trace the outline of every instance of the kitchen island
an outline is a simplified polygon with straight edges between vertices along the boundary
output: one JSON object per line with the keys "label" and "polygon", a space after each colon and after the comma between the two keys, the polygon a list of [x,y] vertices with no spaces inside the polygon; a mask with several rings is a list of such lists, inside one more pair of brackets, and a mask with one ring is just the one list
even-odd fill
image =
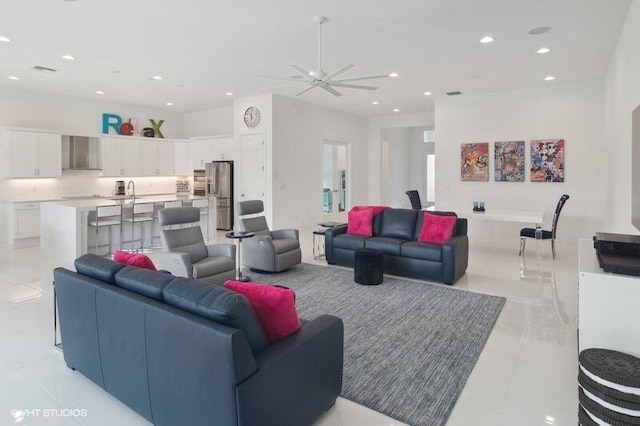
{"label": "kitchen island", "polygon": [[[182,201],[184,205],[190,205],[194,200],[207,199],[209,205],[206,225],[201,223],[206,238],[207,229],[211,235],[215,230],[216,223],[215,210],[215,198],[189,195],[166,194],[168,195],[140,195],[133,198],[93,198],[46,202],[41,203],[41,248],[42,254],[56,260],[60,266],[72,267],[75,259],[88,252],[93,252],[94,237],[88,233],[89,215],[95,215],[96,207],[122,205],[124,212],[132,210],[134,205],[140,203],[154,203],[157,209],[162,208],[164,203],[170,201]],[[140,234],[139,229],[132,229],[130,224],[124,223],[124,240],[128,240],[133,233]],[[119,246],[121,241],[113,241],[115,247]],[[106,228],[100,238],[106,238]],[[139,228],[144,223],[136,223]]]}

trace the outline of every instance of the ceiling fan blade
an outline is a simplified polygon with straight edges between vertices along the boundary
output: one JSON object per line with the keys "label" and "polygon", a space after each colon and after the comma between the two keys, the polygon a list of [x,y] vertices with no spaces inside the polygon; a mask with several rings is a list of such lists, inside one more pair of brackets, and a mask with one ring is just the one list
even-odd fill
{"label": "ceiling fan blade", "polygon": [[300,78],[291,78],[275,76],[267,75],[255,75],[255,77],[265,78],[281,80],[295,82],[306,82],[310,80],[304,80]]}
{"label": "ceiling fan blade", "polygon": [[377,87],[369,86],[356,85],[340,83],[336,82],[331,82],[331,86],[337,87],[348,88],[356,89],[373,90],[371,91],[379,89]]}
{"label": "ceiling fan blade", "polygon": [[356,66],[353,64],[349,64],[341,68],[325,77],[323,80],[326,81],[330,81],[334,78],[340,75],[345,73],[350,70],[354,68]]}
{"label": "ceiling fan blade", "polygon": [[290,66],[296,70],[302,75],[307,78],[311,76],[311,71],[307,70],[302,67],[295,64],[290,64]]}
{"label": "ceiling fan blade", "polygon": [[322,85],[321,88],[337,97],[342,96],[342,94],[336,90],[331,87],[326,85]]}
{"label": "ceiling fan blade", "polygon": [[344,79],[336,80],[336,82],[341,82],[339,83],[345,82],[363,80],[370,79],[387,78],[390,76],[386,74],[382,74],[380,75],[375,75],[359,77],[348,78]]}
{"label": "ceiling fan blade", "polygon": [[316,87],[315,85],[310,85],[310,86],[303,90],[297,93],[295,96],[299,96],[304,93]]}

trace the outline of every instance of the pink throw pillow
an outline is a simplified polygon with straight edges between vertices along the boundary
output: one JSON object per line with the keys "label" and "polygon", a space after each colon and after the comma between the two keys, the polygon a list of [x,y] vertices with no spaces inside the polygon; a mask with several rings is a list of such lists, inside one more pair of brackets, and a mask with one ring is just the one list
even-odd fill
{"label": "pink throw pillow", "polygon": [[373,234],[372,226],[374,213],[373,209],[363,209],[361,210],[351,210],[348,214],[348,224],[346,233],[349,235],[354,235],[367,237],[371,237]]}
{"label": "pink throw pillow", "polygon": [[143,254],[139,254],[122,251],[116,251],[114,254],[113,260],[126,265],[135,266],[147,269],[153,270],[157,270],[157,269],[149,257]]}
{"label": "pink throw pillow", "polygon": [[295,305],[295,292],[291,289],[283,288],[265,284],[255,283],[249,283],[229,280],[225,282],[224,287],[228,289],[244,295],[251,303],[261,324],[269,343],[273,343],[295,332],[300,329],[302,325],[299,319]]}
{"label": "pink throw pillow", "polygon": [[418,238],[418,242],[425,242],[441,244],[447,241],[452,237],[454,228],[458,217],[454,215],[449,215],[445,216],[441,215],[437,215],[425,212],[421,231]]}

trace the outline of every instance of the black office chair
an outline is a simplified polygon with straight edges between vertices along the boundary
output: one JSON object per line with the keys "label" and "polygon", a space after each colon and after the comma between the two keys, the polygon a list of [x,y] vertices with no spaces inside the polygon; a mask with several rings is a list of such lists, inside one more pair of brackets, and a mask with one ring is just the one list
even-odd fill
{"label": "black office chair", "polygon": [[[570,198],[568,194],[563,194],[558,201],[553,218],[551,231],[541,230],[541,239],[546,240],[551,240],[552,254],[553,260],[556,257],[555,242],[557,230],[557,226],[560,213],[566,201]],[[535,238],[536,228],[523,228],[520,232],[520,250],[519,255],[521,255],[524,251],[526,243],[526,238]]]}
{"label": "black office chair", "polygon": [[420,210],[422,207],[420,198],[419,194],[417,190],[408,190],[410,191],[406,191],[406,195],[408,196],[411,203],[412,209],[415,209]]}

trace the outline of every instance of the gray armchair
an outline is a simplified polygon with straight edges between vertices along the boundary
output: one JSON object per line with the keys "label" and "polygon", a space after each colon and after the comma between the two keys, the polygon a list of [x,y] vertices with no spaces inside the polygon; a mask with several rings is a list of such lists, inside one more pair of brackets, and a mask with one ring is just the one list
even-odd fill
{"label": "gray armchair", "polygon": [[[286,229],[270,231],[264,216],[255,216],[251,217],[239,217],[239,224],[240,231],[255,233],[255,237],[244,239],[242,243],[243,251],[243,264],[256,271],[279,272],[284,271],[301,262],[301,253],[298,230],[292,229]],[[264,211],[263,203],[260,199],[238,202],[238,215],[240,216],[260,214]]]}
{"label": "gray armchair", "polygon": [[162,253],[158,254],[156,258],[159,269],[164,269],[177,276],[192,278],[222,285],[226,280],[235,278],[235,246],[231,244],[215,244],[205,245],[201,229],[198,223],[200,219],[200,209],[192,207],[174,207],[159,210],[158,218],[161,229]]}

